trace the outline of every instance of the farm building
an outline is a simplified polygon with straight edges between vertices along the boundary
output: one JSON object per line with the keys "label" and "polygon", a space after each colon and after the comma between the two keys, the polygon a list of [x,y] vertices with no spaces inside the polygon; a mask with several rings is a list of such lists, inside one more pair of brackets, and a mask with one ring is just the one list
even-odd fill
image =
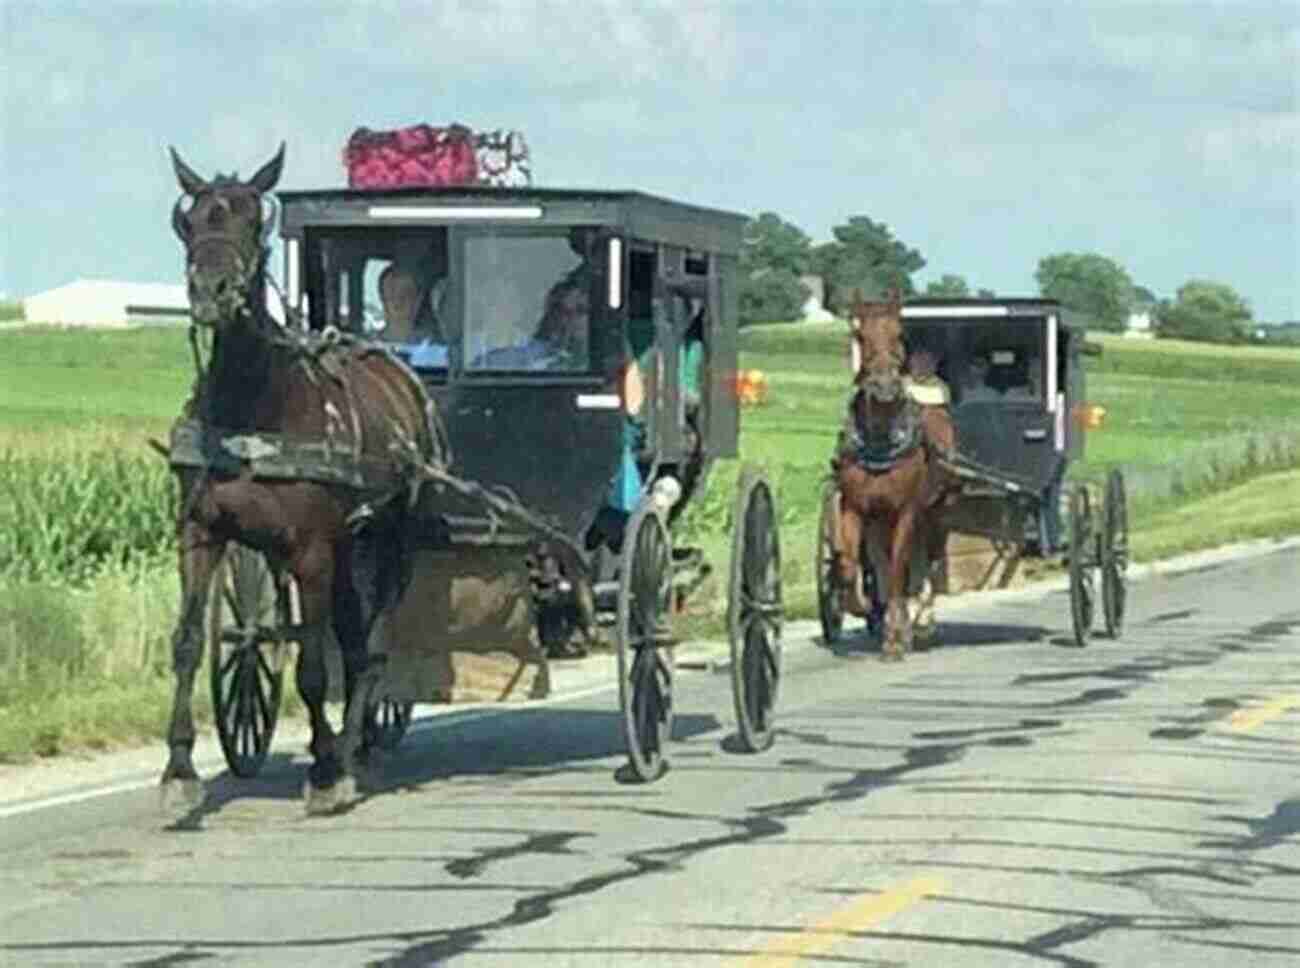
{"label": "farm building", "polygon": [[804,275],[798,280],[811,291],[802,309],[802,321],[826,322],[835,319],[834,315],[825,308],[825,286],[823,278],[817,275]]}
{"label": "farm building", "polygon": [[1137,338],[1148,339],[1154,337],[1151,314],[1145,311],[1130,313],[1126,325],[1124,335],[1129,338]]}
{"label": "farm building", "polygon": [[23,299],[24,317],[30,322],[67,325],[104,326],[126,326],[170,319],[185,319],[190,314],[186,286],[177,284],[148,284],[117,281],[82,279]]}

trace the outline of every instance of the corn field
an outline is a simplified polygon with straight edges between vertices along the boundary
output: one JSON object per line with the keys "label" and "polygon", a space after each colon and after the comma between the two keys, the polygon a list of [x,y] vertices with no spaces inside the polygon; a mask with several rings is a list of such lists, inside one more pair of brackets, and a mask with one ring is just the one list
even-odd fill
{"label": "corn field", "polygon": [[177,486],[164,461],[154,457],[110,451],[40,453],[10,449],[0,451],[0,579],[22,582],[47,582],[81,586],[107,565],[122,565],[168,553],[173,546]]}

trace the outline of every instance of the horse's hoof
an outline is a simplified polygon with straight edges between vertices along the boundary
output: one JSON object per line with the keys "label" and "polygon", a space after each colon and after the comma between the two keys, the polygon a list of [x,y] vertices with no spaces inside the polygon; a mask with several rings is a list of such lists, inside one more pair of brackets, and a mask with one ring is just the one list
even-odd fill
{"label": "horse's hoof", "polygon": [[205,793],[202,781],[196,777],[190,778],[173,778],[162,780],[159,790],[159,805],[162,813],[186,812],[195,809],[201,805],[205,797]]}
{"label": "horse's hoof", "polygon": [[356,792],[355,781],[349,776],[344,776],[329,786],[316,786],[309,778],[304,781],[303,797],[305,810],[308,816],[325,816],[337,813],[346,808],[355,797]]}

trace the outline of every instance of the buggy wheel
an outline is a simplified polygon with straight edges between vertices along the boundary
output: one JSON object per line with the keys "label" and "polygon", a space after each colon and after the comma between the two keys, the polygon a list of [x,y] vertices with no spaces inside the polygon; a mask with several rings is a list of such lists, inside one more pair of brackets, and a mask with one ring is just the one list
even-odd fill
{"label": "buggy wheel", "polygon": [[1108,637],[1118,638],[1122,632],[1126,604],[1128,555],[1128,525],[1125,483],[1122,472],[1117,467],[1108,474],[1103,506],[1104,530],[1102,535],[1101,576],[1103,613]]}
{"label": "buggy wheel", "polygon": [[1095,600],[1096,540],[1089,493],[1083,482],[1075,485],[1070,495],[1069,512],[1070,534],[1069,561],[1069,585],[1074,638],[1079,647],[1088,645],[1094,620]]}
{"label": "buggy wheel", "polygon": [[774,736],[773,713],[779,690],[781,670],[781,629],[783,614],[779,540],[776,505],[769,483],[756,470],[747,469],[740,479],[733,519],[733,543],[728,608],[728,629],[730,642],[733,697],[740,739],[747,752],[757,752],[770,747]]}
{"label": "buggy wheel", "polygon": [[671,657],[665,648],[669,641],[667,622],[671,590],[671,548],[666,526],[649,501],[643,501],[632,517],[625,532],[621,560],[616,633],[620,699],[626,743],[633,772],[640,781],[651,781],[661,776],[668,766],[664,748],[670,736],[673,722]]}
{"label": "buggy wheel", "polygon": [[288,591],[262,554],[232,543],[228,547],[215,572],[209,592],[207,618],[211,696],[217,733],[230,772],[242,778],[256,776],[266,759],[277,722],[288,647],[284,639],[284,627],[291,623]]}
{"label": "buggy wheel", "polygon": [[840,595],[838,568],[838,506],[840,493],[836,484],[832,481],[825,487],[815,552],[814,569],[819,615],[824,643],[828,645],[836,641],[842,633],[844,618],[844,610]]}
{"label": "buggy wheel", "polygon": [[408,729],[412,715],[414,702],[400,702],[387,697],[376,703],[367,703],[365,727],[366,738],[365,745],[377,747],[385,751],[391,751],[396,748]]}

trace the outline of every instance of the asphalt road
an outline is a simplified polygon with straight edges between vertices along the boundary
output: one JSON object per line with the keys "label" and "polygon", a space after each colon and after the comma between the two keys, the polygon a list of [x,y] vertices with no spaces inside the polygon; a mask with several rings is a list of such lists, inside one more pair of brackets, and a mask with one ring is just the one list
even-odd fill
{"label": "asphalt road", "polygon": [[613,681],[571,678],[578,696],[511,712],[456,713],[420,720],[356,807],[342,816],[306,819],[300,801],[302,757],[279,755],[256,781],[236,781],[212,771],[208,804],[178,824],[163,824],[154,790],[141,779],[0,808],[0,963],[18,965],[776,965],[806,962],[874,966],[1297,965],[1300,948],[1300,548],[1289,548],[1134,583],[1126,635],[1079,650],[1068,644],[1068,600],[1060,590],[941,603],[942,647],[899,664],[879,663],[873,645],[857,637],[828,650],[801,624],[789,628],[777,744],[759,756],[735,752],[728,676],[716,669],[680,673],[672,772],[651,786],[618,782],[622,754]]}

